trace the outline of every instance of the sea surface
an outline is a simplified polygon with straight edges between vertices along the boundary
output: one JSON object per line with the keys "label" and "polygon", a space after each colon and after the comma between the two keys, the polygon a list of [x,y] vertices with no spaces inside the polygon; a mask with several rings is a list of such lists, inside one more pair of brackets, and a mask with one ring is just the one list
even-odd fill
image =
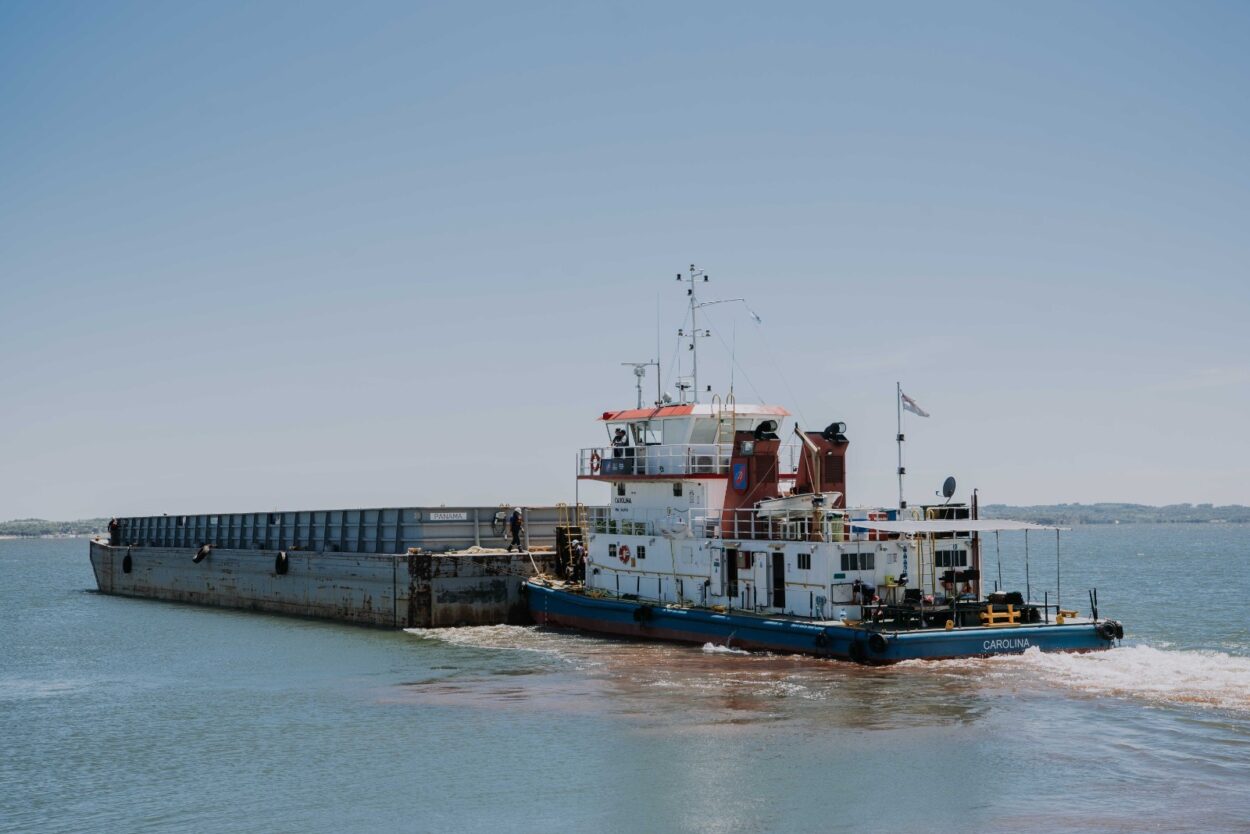
{"label": "sea surface", "polygon": [[[1123,648],[1085,656],[1039,655],[863,668],[831,661],[744,653],[721,648],[623,642],[519,626],[396,632],[96,594],[85,540],[0,540],[0,831],[431,831],[760,832],[765,831],[1250,832],[1250,527],[1236,525],[1123,525],[1078,528],[1063,535],[1058,563],[1064,604],[1088,609],[1087,587],[1098,587],[1101,613],[1123,620],[1127,633]],[[1029,581],[1038,597],[1056,582],[1054,534],[1029,538]],[[1015,535],[1001,547],[1004,586],[1024,586],[1023,543]],[[985,546],[986,575],[998,578],[993,538]]]}

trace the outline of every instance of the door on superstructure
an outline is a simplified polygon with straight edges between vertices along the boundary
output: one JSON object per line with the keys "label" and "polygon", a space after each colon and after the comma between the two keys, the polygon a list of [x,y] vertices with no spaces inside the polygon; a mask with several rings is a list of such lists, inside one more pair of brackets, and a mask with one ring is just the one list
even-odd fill
{"label": "door on superstructure", "polygon": [[736,602],[739,584],[738,580],[739,558],[739,551],[736,549],[726,549],[724,555],[724,562],[726,571],[727,587],[726,594],[731,601]]}
{"label": "door on superstructure", "polygon": [[776,551],[771,554],[770,586],[772,599],[771,603],[773,607],[784,609],[786,604],[785,585],[785,553]]}

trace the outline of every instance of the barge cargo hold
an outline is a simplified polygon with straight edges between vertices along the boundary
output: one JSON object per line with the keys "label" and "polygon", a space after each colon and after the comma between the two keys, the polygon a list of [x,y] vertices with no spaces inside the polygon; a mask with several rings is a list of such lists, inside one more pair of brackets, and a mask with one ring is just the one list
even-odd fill
{"label": "barge cargo hold", "polygon": [[431,627],[529,622],[521,585],[529,575],[554,571],[556,528],[567,512],[561,506],[526,509],[525,551],[507,553],[502,522],[508,511],[500,507],[405,508],[119,518],[108,539],[90,542],[90,557],[99,591],[107,594],[336,620],[384,628]]}

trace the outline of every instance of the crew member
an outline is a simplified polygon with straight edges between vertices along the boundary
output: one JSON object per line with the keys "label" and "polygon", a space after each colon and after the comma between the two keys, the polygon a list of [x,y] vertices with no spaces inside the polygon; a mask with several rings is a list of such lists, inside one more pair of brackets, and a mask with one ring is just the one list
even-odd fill
{"label": "crew member", "polygon": [[109,520],[108,526],[109,542],[110,546],[120,546],[120,524],[117,518],[114,517]]}
{"label": "crew member", "polygon": [[571,576],[574,581],[584,582],[586,573],[586,567],[587,553],[583,544],[580,539],[576,539],[572,542],[571,553]]}
{"label": "crew member", "polygon": [[617,428],[612,438],[613,454],[613,458],[620,458],[624,456],[624,448],[628,446],[628,436],[624,428]]}
{"label": "crew member", "polygon": [[507,522],[507,528],[511,535],[511,541],[506,551],[511,553],[514,546],[518,551],[522,550],[521,543],[521,534],[524,528],[524,523],[521,508],[514,508]]}
{"label": "crew member", "polygon": [[858,596],[861,605],[867,605],[879,601],[875,584],[868,580],[856,579],[852,586],[854,591]]}

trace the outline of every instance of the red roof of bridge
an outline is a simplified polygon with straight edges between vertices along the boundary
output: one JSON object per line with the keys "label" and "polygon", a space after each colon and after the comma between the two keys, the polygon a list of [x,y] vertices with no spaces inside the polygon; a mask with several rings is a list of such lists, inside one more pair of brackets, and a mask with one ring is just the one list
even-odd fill
{"label": "red roof of bridge", "polygon": [[768,405],[747,405],[737,406],[732,409],[726,409],[707,403],[696,404],[670,405],[658,407],[603,412],[600,421],[629,421],[676,417],[697,414],[714,416],[725,410],[731,410],[739,416],[788,416],[789,412],[784,407]]}

